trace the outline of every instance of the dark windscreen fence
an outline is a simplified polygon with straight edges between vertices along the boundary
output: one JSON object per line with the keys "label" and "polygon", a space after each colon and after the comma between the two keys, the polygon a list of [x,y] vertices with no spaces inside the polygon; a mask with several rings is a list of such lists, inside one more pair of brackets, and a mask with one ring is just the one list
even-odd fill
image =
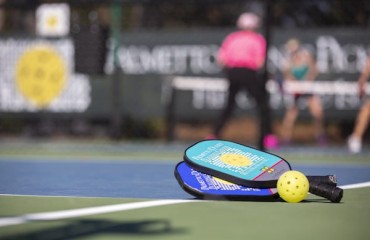
{"label": "dark windscreen fence", "polygon": [[73,37],[73,42],[75,49],[74,57],[75,65],[75,71],[79,73],[95,75],[93,74],[103,74],[107,51],[107,43],[109,35],[108,30],[100,27],[94,30],[89,27],[84,28],[79,30]]}
{"label": "dark windscreen fence", "polygon": [[[358,97],[357,81],[370,52],[370,2],[366,0],[350,1],[316,0],[291,1],[285,0],[185,1],[181,0],[105,1],[36,1],[2,0],[0,7],[0,134],[6,136],[11,135],[30,136],[78,135],[98,137],[111,135],[127,138],[161,139],[170,136],[174,138],[177,127],[180,123],[212,123],[224,105],[227,94],[223,70],[217,61],[218,50],[225,36],[236,29],[235,23],[241,12],[250,11],[262,16],[263,22],[260,32],[268,38],[266,71],[259,74],[268,81],[267,87],[270,94],[270,102],[276,122],[280,121],[287,107],[292,101],[292,96],[282,89],[283,73],[286,60],[286,44],[289,39],[298,39],[302,47],[313,55],[318,72],[313,85],[297,86],[308,92],[319,95],[325,111],[325,121],[340,128],[342,138],[349,132],[343,132],[343,126],[350,130],[363,100]],[[254,117],[255,104],[247,94],[238,95],[235,116]],[[310,120],[306,103],[302,102],[298,104],[302,111],[300,121]]]}

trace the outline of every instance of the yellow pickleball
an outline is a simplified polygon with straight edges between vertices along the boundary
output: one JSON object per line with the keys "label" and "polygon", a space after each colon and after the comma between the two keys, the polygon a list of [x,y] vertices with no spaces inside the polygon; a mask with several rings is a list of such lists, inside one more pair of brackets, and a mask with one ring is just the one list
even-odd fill
{"label": "yellow pickleball", "polygon": [[63,59],[58,52],[51,47],[47,46],[35,46],[25,51],[20,57],[16,66],[16,83],[19,90],[24,96],[27,99],[39,107],[44,107],[51,103],[56,98],[57,98],[65,86],[67,73]]}
{"label": "yellow pickleball", "polygon": [[248,166],[252,164],[252,162],[249,158],[245,156],[240,154],[231,153],[227,153],[220,156],[220,160],[223,162],[233,166],[240,166],[240,167],[244,166]]}
{"label": "yellow pickleball", "polygon": [[305,199],[308,193],[309,189],[309,182],[306,176],[302,173],[298,171],[287,171],[279,177],[277,184],[277,187],[278,193],[283,200],[290,203],[295,203],[300,202]]}

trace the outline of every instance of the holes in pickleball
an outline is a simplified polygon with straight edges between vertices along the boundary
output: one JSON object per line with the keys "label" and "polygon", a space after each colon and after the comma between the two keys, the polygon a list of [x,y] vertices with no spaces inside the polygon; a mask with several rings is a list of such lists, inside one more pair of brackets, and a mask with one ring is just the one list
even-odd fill
{"label": "holes in pickleball", "polygon": [[[301,173],[302,177],[297,175],[296,171],[291,171],[284,173],[278,180],[277,189],[278,187],[278,192],[281,198],[288,202],[299,202],[303,200],[306,196],[308,191],[308,183],[307,179],[304,179],[304,175]],[[305,180],[306,182],[303,181]]]}

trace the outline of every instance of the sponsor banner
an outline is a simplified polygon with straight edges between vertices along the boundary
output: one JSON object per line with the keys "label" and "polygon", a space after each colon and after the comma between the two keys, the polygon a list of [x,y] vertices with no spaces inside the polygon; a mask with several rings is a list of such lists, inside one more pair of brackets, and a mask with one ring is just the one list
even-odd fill
{"label": "sponsor banner", "polygon": [[84,112],[88,107],[90,103],[90,93],[91,87],[87,75],[74,74],[73,69],[73,58],[74,50],[72,42],[67,39],[59,40],[11,39],[0,39],[0,111],[7,112],[36,112],[40,110],[54,112]]}
{"label": "sponsor banner", "polygon": [[[223,39],[230,31],[218,31],[189,32],[167,32],[163,34],[157,32],[125,33],[122,37],[122,43],[117,52],[118,60],[118,67],[122,69],[125,74],[136,75],[148,74],[195,75],[218,75],[222,74],[222,70],[216,60],[217,53],[220,45]],[[364,66],[367,55],[370,51],[370,44],[368,40],[370,37],[370,32],[352,29],[345,29],[341,30],[334,29],[325,31],[321,30],[291,31],[287,32],[278,30],[273,32],[273,38],[269,48],[268,57],[268,68],[270,73],[275,73],[282,70],[284,59],[284,44],[289,38],[294,37],[300,39],[303,47],[311,51],[317,60],[317,65],[319,73],[318,79],[327,80],[335,80],[339,78],[350,81],[357,80],[358,75]],[[106,73],[112,73],[114,69],[112,51],[110,51],[105,68]]]}

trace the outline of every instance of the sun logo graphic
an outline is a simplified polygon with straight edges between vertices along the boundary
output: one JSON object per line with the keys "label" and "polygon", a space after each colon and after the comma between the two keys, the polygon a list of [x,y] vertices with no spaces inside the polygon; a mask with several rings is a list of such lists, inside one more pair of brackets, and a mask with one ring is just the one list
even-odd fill
{"label": "sun logo graphic", "polygon": [[59,37],[68,35],[69,31],[70,21],[70,10],[68,4],[61,3],[57,4],[43,4],[38,7],[36,11],[36,29],[38,34],[42,36],[46,36]]}
{"label": "sun logo graphic", "polygon": [[58,52],[51,47],[46,45],[45,46],[39,45],[41,46],[35,46],[25,51],[19,58],[16,65],[16,85],[18,89],[23,95],[25,98],[39,107],[45,107],[50,104],[53,100],[57,98],[62,91],[66,83],[67,74],[65,65],[63,59]]}
{"label": "sun logo graphic", "polygon": [[248,166],[252,164],[252,162],[249,158],[245,156],[240,154],[231,153],[227,153],[220,156],[220,160],[225,163],[229,165],[241,167]]}
{"label": "sun logo graphic", "polygon": [[274,168],[270,168],[266,166],[264,166],[261,170],[262,172],[266,172],[270,174],[274,172],[276,170]]}
{"label": "sun logo graphic", "polygon": [[58,27],[58,18],[55,16],[51,15],[47,20],[46,25],[47,23],[47,25],[50,29],[54,29],[57,25]]}

